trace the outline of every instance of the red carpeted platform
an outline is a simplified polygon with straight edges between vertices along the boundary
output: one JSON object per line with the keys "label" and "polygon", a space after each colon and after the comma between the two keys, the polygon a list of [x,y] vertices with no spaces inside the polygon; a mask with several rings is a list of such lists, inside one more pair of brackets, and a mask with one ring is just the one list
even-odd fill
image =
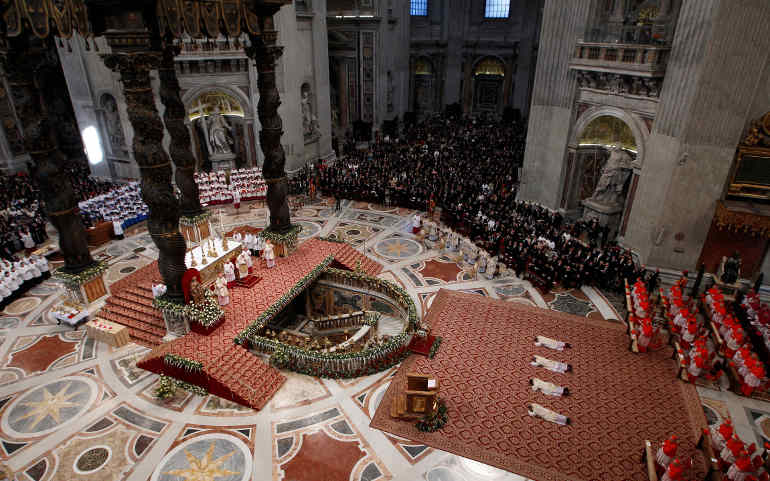
{"label": "red carpeted platform", "polygon": [[[557,312],[441,289],[426,317],[434,334],[444,338],[436,357],[411,356],[402,364],[384,396],[372,421],[371,427],[540,481],[647,481],[646,469],[641,460],[644,439],[658,442],[676,433],[683,442],[679,454],[693,457],[701,479],[704,473],[704,459],[695,447],[701,429],[707,426],[695,386],[675,380],[676,368],[668,350],[646,355],[630,353],[623,325],[591,320]],[[440,381],[440,396],[447,404],[449,421],[444,428],[434,433],[420,433],[412,422],[393,419],[389,415],[391,400],[404,385],[407,372],[435,375]],[[565,427],[528,416],[526,405],[535,402],[571,418],[572,424]],[[570,396],[558,398],[532,391],[528,383],[533,376],[570,388]],[[534,354],[572,364],[573,373],[559,374],[529,365]],[[571,343],[572,348],[560,352],[533,345],[537,334]]]}
{"label": "red carpeted platform", "polygon": [[[137,363],[138,367],[158,373],[163,373],[205,388],[211,393],[260,410],[286,380],[280,373],[241,346],[234,344],[234,338],[254,321],[269,307],[277,302],[315,268],[324,263],[327,257],[342,255],[349,258],[345,245],[311,238],[300,245],[290,257],[276,259],[276,267],[267,269],[262,262],[253,275],[262,279],[251,287],[230,289],[230,303],[224,307],[225,319],[214,331],[206,335],[192,332],[180,338],[156,347],[144,358]],[[138,281],[145,282],[158,276],[157,263],[153,263],[113,285],[119,293]],[[167,353],[201,364],[202,369],[198,372],[174,368],[164,363],[163,359]]]}

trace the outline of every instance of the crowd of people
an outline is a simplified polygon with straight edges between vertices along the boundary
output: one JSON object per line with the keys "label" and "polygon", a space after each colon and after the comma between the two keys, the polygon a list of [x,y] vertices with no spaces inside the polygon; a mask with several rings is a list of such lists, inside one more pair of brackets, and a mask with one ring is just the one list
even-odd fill
{"label": "crowd of people", "polygon": [[30,177],[24,173],[11,175],[0,174],[0,217],[0,256],[7,260],[11,260],[14,253],[26,248],[31,248],[47,239],[45,221],[39,197],[39,190]]}
{"label": "crowd of people", "polygon": [[78,203],[82,219],[86,227],[91,227],[101,222],[112,222],[115,236],[122,236],[124,229],[147,218],[149,209],[142,199],[140,186],[139,182],[135,181],[124,184],[117,184],[105,193],[100,194]]}
{"label": "crowd of people", "polygon": [[399,136],[377,138],[368,150],[357,150],[345,144],[343,160],[320,169],[320,187],[326,195],[407,207],[432,212],[435,207],[442,208],[442,220],[519,274],[529,273],[547,286],[556,283],[571,287],[590,284],[613,290],[622,290],[624,277],[634,281],[643,271],[635,265],[630,253],[607,239],[608,230],[595,221],[580,220],[574,223],[565,222],[561,214],[538,205],[516,201],[518,170],[522,165],[526,136],[526,122],[503,122],[492,118],[436,115],[408,128]]}
{"label": "crowd of people", "polygon": [[[0,173],[0,257],[11,261],[13,254],[24,249],[31,249],[47,240],[45,215],[39,189],[35,181],[29,174],[23,172],[10,175]],[[117,184],[92,178],[88,167],[85,163],[71,162],[62,167],[62,175],[71,181],[76,201],[81,201],[104,194],[112,189]]]}
{"label": "crowd of people", "polygon": [[194,177],[199,189],[199,200],[202,205],[214,205],[234,203],[239,207],[241,200],[245,201],[265,198],[267,190],[267,185],[259,168],[252,167],[232,170],[228,175],[225,171],[197,172]]}

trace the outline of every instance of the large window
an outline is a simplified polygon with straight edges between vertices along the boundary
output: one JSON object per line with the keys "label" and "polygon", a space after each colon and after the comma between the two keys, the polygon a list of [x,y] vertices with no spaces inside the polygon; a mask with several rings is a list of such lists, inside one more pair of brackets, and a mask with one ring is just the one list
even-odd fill
{"label": "large window", "polygon": [[510,0],[486,0],[485,9],[485,18],[508,18],[509,14]]}
{"label": "large window", "polygon": [[410,15],[415,16],[427,16],[428,12],[428,0],[410,0]]}

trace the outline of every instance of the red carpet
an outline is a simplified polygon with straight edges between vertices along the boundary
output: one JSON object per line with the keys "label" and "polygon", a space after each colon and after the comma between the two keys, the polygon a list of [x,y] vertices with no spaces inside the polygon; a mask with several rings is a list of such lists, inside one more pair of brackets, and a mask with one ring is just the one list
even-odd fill
{"label": "red carpet", "polygon": [[[694,447],[701,429],[707,426],[695,386],[675,380],[676,368],[667,349],[647,355],[632,354],[627,348],[627,339],[623,326],[464,293],[440,290],[427,316],[433,334],[443,336],[443,342],[434,359],[411,355],[401,366],[380,404],[371,424],[375,428],[540,481],[600,481],[647,480],[645,468],[640,461],[644,439],[659,442],[675,433],[682,439],[679,455],[694,456],[702,480],[704,460]],[[447,404],[449,420],[444,428],[434,433],[420,433],[411,422],[392,419],[389,414],[391,400],[398,390],[403,390],[408,371],[435,375],[440,381],[440,396]],[[561,426],[528,416],[526,404],[535,402],[571,418],[572,425]],[[570,397],[556,398],[533,392],[527,382],[534,376],[569,388]],[[573,364],[573,373],[559,374],[528,364],[534,354]],[[534,346],[535,335],[542,335],[570,343],[573,347],[561,352]]]}

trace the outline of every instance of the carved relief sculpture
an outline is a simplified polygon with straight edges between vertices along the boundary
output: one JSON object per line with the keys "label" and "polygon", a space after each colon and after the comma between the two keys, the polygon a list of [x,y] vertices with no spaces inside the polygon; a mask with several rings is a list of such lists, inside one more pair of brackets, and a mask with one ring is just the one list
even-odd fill
{"label": "carved relief sculpture", "polygon": [[315,116],[312,101],[312,95],[310,86],[306,83],[304,83],[301,88],[301,109],[303,121],[303,132],[305,139],[313,138],[317,135],[319,130],[317,117]]}
{"label": "carved relief sculpture", "polygon": [[110,94],[103,94],[101,100],[101,104],[104,111],[104,116],[107,131],[111,147],[113,152],[125,149],[125,138],[121,122],[117,103],[115,98]]}

